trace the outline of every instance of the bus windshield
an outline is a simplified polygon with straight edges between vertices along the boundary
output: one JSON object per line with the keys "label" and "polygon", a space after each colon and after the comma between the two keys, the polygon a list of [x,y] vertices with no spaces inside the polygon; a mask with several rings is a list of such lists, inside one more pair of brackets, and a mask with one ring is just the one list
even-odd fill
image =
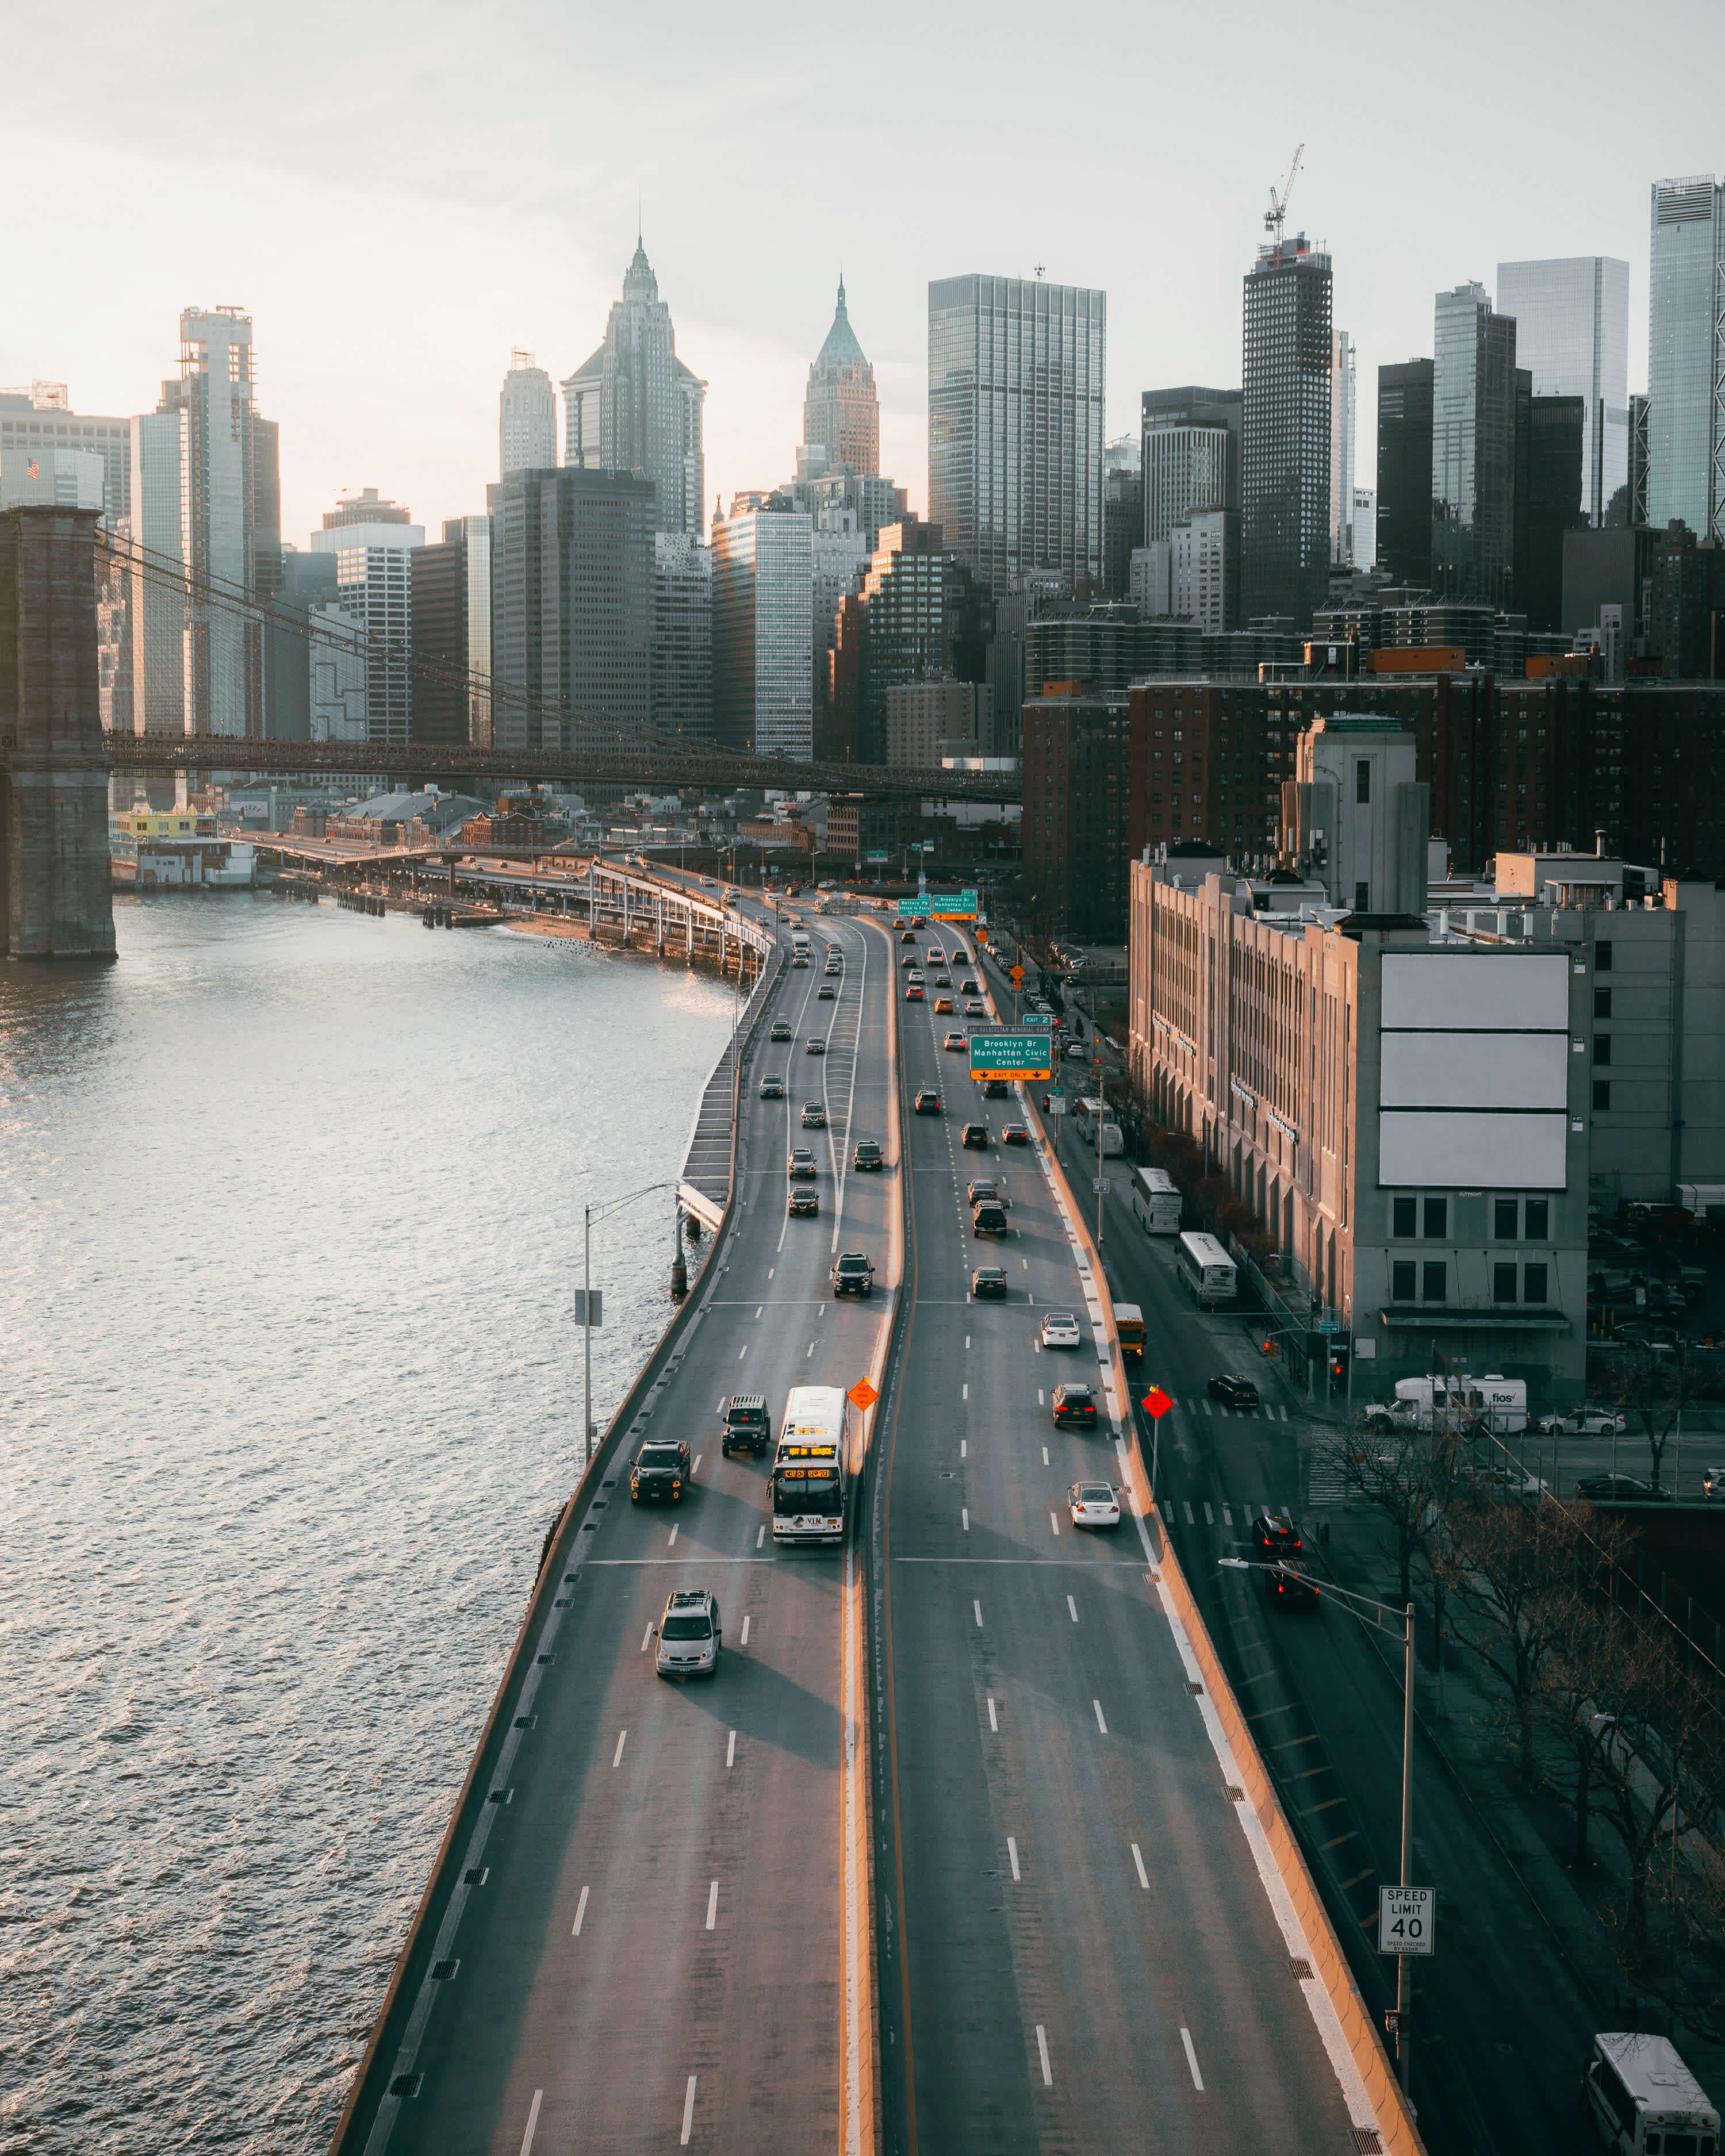
{"label": "bus windshield", "polygon": [[782,1514],[823,1513],[838,1510],[839,1501],[839,1479],[836,1465],[826,1463],[778,1466],[773,1476],[773,1501],[775,1512]]}

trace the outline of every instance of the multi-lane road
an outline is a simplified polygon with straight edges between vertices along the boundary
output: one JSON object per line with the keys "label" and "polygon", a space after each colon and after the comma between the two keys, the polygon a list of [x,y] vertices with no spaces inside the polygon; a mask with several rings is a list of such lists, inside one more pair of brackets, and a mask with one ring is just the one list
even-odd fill
{"label": "multi-lane road", "polygon": [[[880,2005],[888,2148],[897,2151],[1091,2149],[1164,2146],[1298,2151],[1352,2146],[1361,2092],[1327,2054],[1209,1739],[1134,1517],[1105,1536],[1076,1532],[1065,1502],[1078,1477],[1124,1478],[1108,1419],[1094,1436],[1055,1430],[1048,1401],[1062,1378],[1110,1382],[1097,1288],[1035,1148],[961,1149],[960,1125],[1022,1117],[1019,1101],[985,1101],[931,1004],[901,1006],[904,1088],[938,1085],[945,1114],[907,1118],[906,1336],[876,1441],[875,1604],[886,1663],[886,1743],[879,1748]],[[972,1175],[992,1172],[1007,1183],[1014,1233],[1001,1244],[973,1240],[964,1194]],[[1043,1350],[1039,1323],[1050,1306],[1077,1314],[1083,1347]],[[978,1262],[1006,1266],[1008,1301],[972,1301],[969,1271]]]}
{"label": "multi-lane road", "polygon": [[[439,1984],[418,2051],[418,2092],[379,2116],[391,2152],[670,2149],[745,2152],[836,2147],[840,2111],[840,1560],[831,1550],[774,1548],[768,1459],[721,1457],[719,1405],[734,1391],[764,1392],[777,1428],[790,1386],[852,1383],[875,1366],[894,1302],[896,1169],[886,937],[839,921],[816,927],[813,966],[784,972],[768,1014],[788,1019],[794,1040],[771,1045],[764,1025],[744,1077],[736,1233],[710,1264],[702,1305],[641,1435],[684,1436],[698,1455],[694,1485],[680,1506],[633,1509],[619,1454],[536,1661],[530,1717],[454,1935],[456,1966]],[[718,1595],[725,1643],[717,1678],[683,1687],[655,1676],[651,1631],[672,1589],[699,1586]],[[832,1301],[827,1279],[834,1246],[868,1250],[880,1284],[871,1301]],[[785,1156],[794,1142],[817,1151],[819,1215],[787,1218]],[[878,1137],[894,1163],[885,1174],[850,1175],[847,1162],[858,1136]],[[826,942],[846,960],[835,1000],[818,999]],[[784,1101],[760,1101],[758,1079],[770,1069],[787,1076]],[[806,1101],[826,1106],[825,1131],[801,1128]]]}

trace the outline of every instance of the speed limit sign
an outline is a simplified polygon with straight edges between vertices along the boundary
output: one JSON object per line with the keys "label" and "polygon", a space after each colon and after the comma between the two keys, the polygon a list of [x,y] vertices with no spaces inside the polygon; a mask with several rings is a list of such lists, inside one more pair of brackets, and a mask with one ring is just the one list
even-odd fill
{"label": "speed limit sign", "polygon": [[1435,1889],[1395,1886],[1380,1887],[1379,1953],[1385,1954],[1430,1955],[1433,1951],[1435,1928]]}

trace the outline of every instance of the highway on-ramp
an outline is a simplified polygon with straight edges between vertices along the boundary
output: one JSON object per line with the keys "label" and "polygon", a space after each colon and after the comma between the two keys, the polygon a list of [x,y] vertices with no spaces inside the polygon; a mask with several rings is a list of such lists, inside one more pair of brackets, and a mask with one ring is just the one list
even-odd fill
{"label": "highway on-ramp", "polygon": [[[906,1332],[875,1431],[878,1483],[870,1504],[875,1657],[878,1933],[886,2148],[897,2156],[957,2150],[1349,2150],[1371,2116],[1313,1984],[1301,1982],[1255,1845],[1229,1793],[1174,1632],[1148,1577],[1146,1543],[1131,1512],[1111,1533],[1079,1533],[1065,1509],[1066,1488],[1081,1476],[1123,1480],[1106,1411],[1094,1435],[1056,1430],[1049,1399],[1063,1378],[1112,1383],[1097,1290],[1034,1148],[999,1142],[1019,1100],[986,1101],[944,1036],[956,1019],[901,1002],[904,1096],[937,1085],[944,1113],[907,1116]],[[999,1243],[973,1237],[965,1186],[989,1173],[1007,1184],[1013,1233]],[[1081,1346],[1044,1350],[1038,1327],[1050,1306],[1078,1316]],[[1009,1300],[973,1302],[968,1287],[977,1263],[1007,1268]],[[960,1147],[963,1122],[986,1122],[995,1142],[983,1152]]]}
{"label": "highway on-ramp", "polygon": [[[898,1164],[886,1019],[889,961],[880,931],[847,921],[812,921],[813,966],[784,971],[767,1016],[789,1019],[793,1041],[771,1045],[764,1022],[744,1071],[735,1232],[710,1263],[698,1310],[642,1427],[610,1468],[541,1640],[511,1765],[423,2024],[410,2091],[385,2099],[367,2154],[661,2150],[752,2152],[837,2147],[841,2089],[840,1552],[773,1547],[768,1460],[721,1457],[719,1407],[733,1391],[763,1392],[777,1431],[790,1386],[852,1383],[872,1368],[892,1311]],[[709,1588],[721,1602],[724,1649],[716,1677],[683,1687],[655,1676],[652,1631],[673,1589]],[[698,1456],[693,1486],[680,1505],[632,1508],[627,1460],[648,1435],[684,1437]],[[832,1300],[828,1276],[835,1246],[867,1250],[880,1286],[870,1301]],[[794,1142],[816,1150],[819,1216],[786,1217],[786,1154]],[[889,1154],[884,1174],[848,1172],[855,1138],[878,1137]],[[819,999],[828,942],[845,957],[838,997]],[[784,1101],[761,1101],[757,1082],[770,1070],[788,1075]],[[804,1131],[799,1112],[809,1100],[824,1103],[828,1128]]]}

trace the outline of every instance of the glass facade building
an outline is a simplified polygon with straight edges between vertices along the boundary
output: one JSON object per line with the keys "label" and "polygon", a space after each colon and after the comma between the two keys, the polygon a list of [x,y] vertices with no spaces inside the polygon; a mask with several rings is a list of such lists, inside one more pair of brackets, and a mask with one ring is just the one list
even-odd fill
{"label": "glass facade building", "polygon": [[1659,528],[1678,518],[1698,536],[1725,538],[1725,190],[1708,175],[1655,182],[1651,192],[1647,510],[1649,521]]}
{"label": "glass facade building", "polygon": [[1431,476],[1431,588],[1443,597],[1504,608],[1513,599],[1517,373],[1516,322],[1494,312],[1484,286],[1471,281],[1437,295],[1435,310]]}
{"label": "glass facade building", "polygon": [[1584,257],[1499,264],[1497,311],[1517,321],[1517,363],[1531,372],[1533,397],[1581,397],[1585,412],[1580,496],[1576,506],[1592,526],[1600,526],[1618,490],[1627,484],[1629,426],[1627,377],[1629,264],[1612,258]]}
{"label": "glass facade building", "polygon": [[1418,357],[1406,362],[1383,365],[1378,368],[1375,560],[1398,587],[1425,590],[1431,580],[1434,362]]}
{"label": "glass facade building", "polygon": [[1332,460],[1332,273],[1329,254],[1312,250],[1303,234],[1262,248],[1243,284],[1241,571],[1243,617],[1289,616],[1302,629],[1327,595],[1331,554]]}
{"label": "glass facade building", "polygon": [[710,547],[691,534],[660,532],[655,535],[655,596],[652,685],[654,734],[660,747],[711,744],[712,735],[711,561]]}
{"label": "glass facade building", "polygon": [[566,465],[634,474],[649,480],[655,490],[655,529],[702,534],[704,516],[704,382],[677,357],[669,305],[660,299],[656,278],[639,241],[619,300],[611,309],[603,342],[564,382]]}
{"label": "glass facade building", "polygon": [[713,737],[720,747],[809,760],[814,748],[812,521],[809,514],[770,497],[739,497],[727,518],[715,515],[711,529]]}
{"label": "glass facade building", "polygon": [[983,590],[998,598],[1022,574],[1052,570],[1088,590],[1099,590],[1103,578],[1106,297],[1099,290],[1022,280],[970,275],[932,281],[929,287],[928,429],[929,518]]}

